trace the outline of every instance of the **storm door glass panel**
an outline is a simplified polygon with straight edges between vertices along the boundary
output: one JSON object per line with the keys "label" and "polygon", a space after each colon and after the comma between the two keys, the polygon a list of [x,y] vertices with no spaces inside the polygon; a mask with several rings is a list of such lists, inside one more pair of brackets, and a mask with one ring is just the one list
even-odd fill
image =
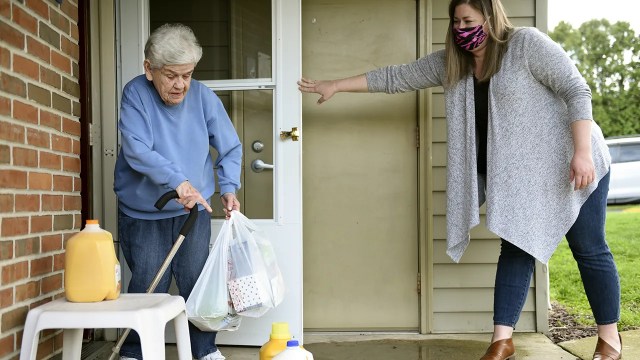
{"label": "storm door glass panel", "polygon": [[[272,74],[273,37],[272,32],[272,2],[268,0],[193,0],[178,2],[166,0],[149,0],[150,32],[166,23],[180,23],[191,27],[203,49],[203,56],[194,71],[193,78],[205,84],[220,97],[237,131],[243,145],[242,189],[237,193],[244,214],[253,219],[273,219],[274,207],[273,193],[274,173],[270,166],[274,165],[274,113],[273,109],[275,85]],[[223,216],[218,189],[212,198],[213,218],[220,220]],[[214,162],[218,155],[211,149]]]}
{"label": "storm door glass panel", "polygon": [[177,2],[172,0],[152,0],[150,4],[150,32],[166,23],[183,23],[193,30],[203,49],[203,57],[196,67],[193,77],[199,80],[270,79],[272,66],[272,1],[262,0],[193,0]]}
{"label": "storm door glass panel", "polygon": [[[243,143],[242,189],[237,194],[242,207],[241,211],[248,217],[252,219],[273,219],[273,191],[274,183],[272,166],[274,162],[273,125],[273,90],[243,90],[241,91],[216,91],[223,103]],[[212,201],[214,211],[213,215],[216,219],[225,217],[218,202],[219,190],[216,184],[216,192]],[[212,148],[212,156],[215,161],[217,154]]]}

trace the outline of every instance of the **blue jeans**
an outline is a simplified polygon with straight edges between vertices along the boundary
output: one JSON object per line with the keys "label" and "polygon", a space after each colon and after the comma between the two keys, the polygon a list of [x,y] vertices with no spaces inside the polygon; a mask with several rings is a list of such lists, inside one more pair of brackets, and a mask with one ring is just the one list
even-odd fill
{"label": "blue jeans", "polygon": [[[608,173],[599,183],[597,188],[583,205],[575,222],[565,235],[574,258],[578,265],[586,295],[590,304],[597,325],[606,325],[618,322],[620,314],[620,285],[617,269],[605,238],[606,203],[610,177]],[[525,302],[533,272],[535,261],[533,257],[502,238],[501,243],[501,250],[496,274],[494,298],[494,324],[515,327]]]}
{"label": "blue jeans", "polygon": [[[179,231],[188,215],[158,220],[143,220],[130,217],[119,210],[118,223],[118,233],[123,252],[128,265],[132,272],[132,278],[128,288],[128,293],[142,293],[146,291],[179,235]],[[205,210],[198,212],[198,217],[192,229],[183,242],[165,273],[158,284],[154,292],[159,293],[167,293],[170,287],[172,274],[174,276],[180,295],[186,300],[189,296],[203,268],[208,256],[211,233],[210,214]],[[189,328],[192,354],[196,359],[217,351],[215,341],[217,332],[203,332],[189,322]],[[120,351],[120,355],[138,359],[142,359],[139,337],[135,332],[131,331]]]}

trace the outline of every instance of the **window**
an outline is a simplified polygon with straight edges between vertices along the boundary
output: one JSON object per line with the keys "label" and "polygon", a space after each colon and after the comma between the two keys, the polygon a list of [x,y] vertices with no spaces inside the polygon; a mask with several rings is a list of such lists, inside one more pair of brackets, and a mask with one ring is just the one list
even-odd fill
{"label": "window", "polygon": [[203,49],[203,56],[192,76],[199,81],[271,78],[272,37],[271,1],[257,0],[192,0],[178,4],[171,0],[152,0],[150,4],[150,32],[166,23],[179,22],[192,28]]}
{"label": "window", "polygon": [[619,153],[617,154],[617,158],[615,162],[631,162],[640,161],[640,142],[635,144],[621,144],[619,148]]}
{"label": "window", "polygon": [[640,161],[640,142],[637,143],[609,144],[609,149],[612,159],[612,163],[620,163]]}

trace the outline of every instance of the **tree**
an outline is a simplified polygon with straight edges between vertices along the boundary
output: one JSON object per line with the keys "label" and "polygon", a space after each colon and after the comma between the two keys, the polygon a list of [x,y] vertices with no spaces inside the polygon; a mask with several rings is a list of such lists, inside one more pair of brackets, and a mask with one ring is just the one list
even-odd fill
{"label": "tree", "polygon": [[605,136],[611,136],[633,134],[640,134],[640,90],[639,86],[640,76],[640,36],[636,35],[628,22],[617,22],[612,24],[606,19],[594,20],[583,23],[577,30],[565,22],[560,22],[554,30],[549,33],[550,37],[564,48],[575,62],[577,67],[586,80],[592,91],[593,115],[595,119],[601,127]]}

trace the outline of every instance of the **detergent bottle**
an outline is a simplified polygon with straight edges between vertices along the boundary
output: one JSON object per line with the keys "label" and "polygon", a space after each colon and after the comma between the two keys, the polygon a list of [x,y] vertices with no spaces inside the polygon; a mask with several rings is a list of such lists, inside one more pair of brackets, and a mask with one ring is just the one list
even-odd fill
{"label": "detergent bottle", "polygon": [[285,349],[274,357],[273,360],[313,360],[311,353],[303,349],[299,344],[298,340],[289,340]]}
{"label": "detergent bottle", "polygon": [[121,278],[120,265],[117,259],[111,233],[101,228],[97,220],[87,220],[85,228],[68,240],[66,248],[64,281],[65,295],[68,301],[75,302],[96,302],[116,299],[120,296],[121,284]]}
{"label": "detergent bottle", "polygon": [[291,335],[289,332],[289,328],[288,323],[284,322],[274,322],[272,325],[272,330],[270,336],[270,340],[261,347],[259,353],[259,360],[272,360],[275,356],[287,348],[287,341],[291,339]]}

